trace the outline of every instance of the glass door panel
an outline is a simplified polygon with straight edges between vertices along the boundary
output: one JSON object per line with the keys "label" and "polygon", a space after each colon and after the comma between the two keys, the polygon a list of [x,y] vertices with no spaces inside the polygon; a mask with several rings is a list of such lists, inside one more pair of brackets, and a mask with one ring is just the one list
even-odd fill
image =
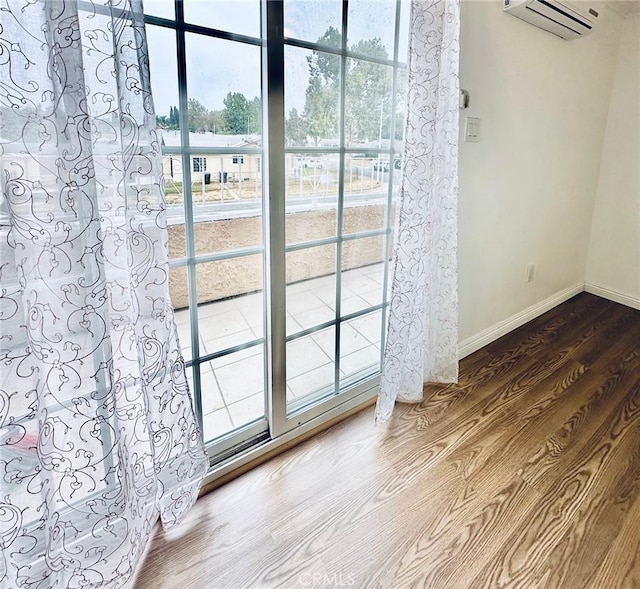
{"label": "glass door panel", "polygon": [[384,337],[389,256],[396,197],[400,181],[405,67],[397,58],[407,46],[399,35],[409,14],[399,0],[253,0],[246,2],[184,0],[163,11],[153,4],[146,18],[150,52],[150,65],[159,139],[162,149],[168,223],[171,297],[196,412],[212,457],[218,461],[257,441],[276,437],[330,411],[334,412],[376,386]]}

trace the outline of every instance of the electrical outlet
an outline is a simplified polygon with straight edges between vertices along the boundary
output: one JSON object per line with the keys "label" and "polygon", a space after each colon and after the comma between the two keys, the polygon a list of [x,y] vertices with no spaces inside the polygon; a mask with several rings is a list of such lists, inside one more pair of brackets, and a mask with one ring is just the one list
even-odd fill
{"label": "electrical outlet", "polygon": [[535,266],[534,264],[528,264],[526,270],[526,281],[528,282],[532,282],[534,278],[534,274]]}

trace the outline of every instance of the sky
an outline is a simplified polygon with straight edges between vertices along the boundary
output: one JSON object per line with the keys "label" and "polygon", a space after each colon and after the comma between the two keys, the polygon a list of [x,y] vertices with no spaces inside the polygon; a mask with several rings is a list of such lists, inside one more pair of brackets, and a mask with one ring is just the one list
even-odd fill
{"label": "sky", "polygon": [[[260,95],[260,48],[255,46],[188,33],[186,37],[187,65],[187,85],[190,98],[196,98],[210,110],[223,109],[223,100],[228,92],[241,92],[249,99]],[[254,37],[260,36],[260,0],[184,0],[185,18],[188,22]],[[152,89],[157,115],[168,115],[170,107],[178,105],[177,67],[175,33],[170,29],[148,25],[147,32],[150,55]],[[340,29],[342,0],[285,0],[285,31],[288,36],[314,42],[331,26]],[[348,40],[349,46],[360,40],[380,37],[391,55],[392,51],[395,0],[351,0],[349,10],[349,22]],[[292,108],[303,111],[308,78],[306,57],[310,53],[306,50],[288,47],[285,57],[285,99],[287,112]],[[144,0],[145,13],[173,19],[173,0]],[[401,33],[401,52],[406,50],[407,26]],[[406,22],[407,2],[403,1],[404,25]]]}

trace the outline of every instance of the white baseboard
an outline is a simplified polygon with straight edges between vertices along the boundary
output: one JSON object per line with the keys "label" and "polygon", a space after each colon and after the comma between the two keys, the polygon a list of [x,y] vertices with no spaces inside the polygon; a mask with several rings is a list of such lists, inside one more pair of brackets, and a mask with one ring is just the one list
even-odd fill
{"label": "white baseboard", "polygon": [[634,297],[609,288],[591,283],[586,283],[584,289],[587,292],[618,303],[640,310],[640,298]]}
{"label": "white baseboard", "polygon": [[559,292],[502,321],[501,321],[471,337],[459,343],[459,356],[461,359],[471,354],[513,330],[521,326],[574,296],[585,290],[584,283],[578,283]]}

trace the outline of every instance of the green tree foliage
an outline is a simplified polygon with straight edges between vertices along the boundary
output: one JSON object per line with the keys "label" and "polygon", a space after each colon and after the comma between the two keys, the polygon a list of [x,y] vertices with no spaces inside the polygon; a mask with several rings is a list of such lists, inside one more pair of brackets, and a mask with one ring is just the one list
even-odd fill
{"label": "green tree foliage", "polygon": [[[365,142],[388,137],[389,121],[391,107],[392,67],[356,59],[349,59],[346,83],[345,118],[345,132],[349,142],[361,141]],[[384,59],[388,58],[387,52],[378,37],[373,39],[360,41],[350,48],[354,52]]]}
{"label": "green tree foliage", "polygon": [[294,107],[289,113],[289,115],[285,121],[285,137],[287,146],[302,145],[306,143],[308,133],[306,121],[298,112]]}
{"label": "green tree foliage", "polygon": [[249,122],[248,129],[247,133],[254,134],[260,134],[262,130],[262,112],[261,99],[258,97],[254,97],[252,101],[249,102]]}
{"label": "green tree foliage", "polygon": [[[388,137],[391,107],[392,68],[363,60],[349,58],[347,62],[347,70],[345,88],[345,134],[348,142],[368,142]],[[322,138],[336,138],[338,133],[338,121],[340,82],[340,57],[329,53],[315,51],[307,59],[309,71],[309,82],[306,92],[303,117],[308,135],[317,146]],[[388,60],[387,52],[379,38],[359,41],[350,47],[352,52]],[[331,26],[318,40],[319,44],[335,47],[340,47],[340,33]]]}
{"label": "green tree foliage", "polygon": [[163,129],[174,130],[179,129],[179,111],[177,107],[171,106],[170,109],[169,115],[156,116],[156,123],[159,128]]}
{"label": "green tree foliage", "polygon": [[169,122],[169,129],[179,129],[180,124],[179,119],[179,111],[178,107],[174,107],[170,107]]}
{"label": "green tree foliage", "polygon": [[[307,133],[317,146],[321,138],[336,138],[338,134],[338,111],[340,76],[340,59],[338,55],[314,51],[307,59],[309,71],[309,83],[306,91],[304,112],[303,116],[306,123]],[[322,44],[337,47],[340,43],[340,32],[331,26],[317,42]]]}
{"label": "green tree foliage", "polygon": [[189,132],[203,133],[209,130],[209,112],[204,105],[197,100],[192,98],[188,100],[188,114]]}
{"label": "green tree foliage", "polygon": [[250,106],[249,102],[243,94],[229,92],[223,102],[224,103],[223,118],[226,133],[237,135],[238,134],[247,134],[251,121]]}

